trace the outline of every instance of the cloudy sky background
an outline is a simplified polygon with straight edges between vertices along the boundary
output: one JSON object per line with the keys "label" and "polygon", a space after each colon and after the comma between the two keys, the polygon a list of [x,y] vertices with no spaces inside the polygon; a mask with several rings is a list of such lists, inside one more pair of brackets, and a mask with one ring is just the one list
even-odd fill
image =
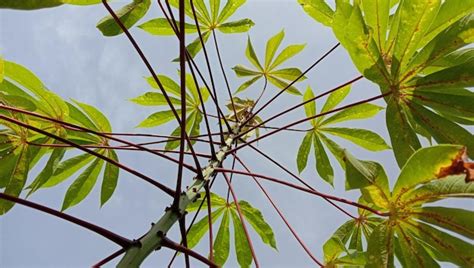
{"label": "cloudy sky background", "polygon": [[[6,59],[22,64],[37,74],[50,89],[62,96],[95,105],[109,117],[115,132],[146,132],[133,127],[156,110],[135,105],[127,100],[150,90],[143,77],[149,74],[124,35],[106,39],[95,27],[96,22],[106,14],[105,8],[100,5],[89,7],[62,6],[58,8],[29,12],[0,10],[0,52]],[[83,267],[90,266],[117,249],[115,245],[95,234],[63,221],[17,205],[12,211],[0,218],[0,267]],[[318,24],[305,14],[296,1],[274,1],[250,0],[231,19],[251,18],[256,24],[249,33],[258,55],[263,57],[266,40],[284,28],[286,36],[282,44],[307,43],[304,51],[286,63],[285,67],[297,66],[303,70],[310,65],[337,42],[330,29]],[[118,188],[109,202],[99,210],[100,181],[85,201],[67,212],[129,238],[137,238],[148,230],[150,223],[159,219],[170,200],[159,191],[125,172],[121,172]],[[316,256],[322,260],[322,245],[347,217],[321,199],[276,185],[264,182],[265,186],[294,227]],[[239,176],[233,179],[238,198],[248,201],[261,210],[275,232],[278,252],[264,245],[257,235],[252,236],[260,264],[264,267],[314,267],[312,263],[251,179]],[[357,77],[357,73],[344,49],[340,48],[308,74],[309,79],[297,84],[302,92],[309,84],[317,94]],[[158,72],[176,78],[178,65],[170,62],[178,53],[177,41],[172,37],[153,37],[134,27],[133,33]],[[174,165],[146,153],[120,153],[121,161],[173,187],[177,169]],[[260,142],[258,147],[296,172],[296,153],[303,136],[299,133],[283,132]],[[244,80],[237,78],[230,68],[237,64],[250,65],[244,57],[247,34],[219,35],[221,50],[232,89],[236,89]],[[356,200],[358,192],[344,192],[344,177],[337,163],[333,160],[335,171],[335,190],[316,175],[314,159],[311,153],[307,168],[301,176],[320,191]],[[391,151],[371,153],[341,141],[342,145],[360,158],[379,161],[383,164],[393,183],[399,171]],[[291,179],[264,159],[248,150],[243,150],[240,154],[252,171],[289,180]],[[66,191],[72,179],[57,187],[39,191],[32,196],[31,200],[59,209]],[[378,89],[368,81],[360,81],[354,85],[351,93],[344,103],[349,103],[379,94]],[[383,111],[373,119],[340,124],[344,126],[369,128],[388,139]],[[261,115],[263,119],[301,101],[299,97],[287,94],[282,96]],[[146,260],[144,267],[166,267],[173,252],[165,248]],[[221,102],[227,100],[224,85],[213,51],[210,47]],[[271,123],[272,126],[279,126],[303,117],[305,112],[301,109]],[[169,134],[176,125],[172,123],[157,129],[145,130],[151,133]],[[163,17],[154,2],[151,9],[141,23],[155,17]],[[214,190],[224,196],[226,192],[224,179],[219,175]],[[245,96],[255,96],[263,84],[256,84]],[[205,237],[197,249],[205,255],[208,249]],[[228,264],[229,268],[237,265],[231,244],[231,254]],[[452,204],[473,207],[473,202],[467,201],[448,202]],[[266,99],[278,91],[273,87],[268,87]],[[180,240],[175,227],[171,233],[173,239]],[[198,146],[198,151],[207,152],[208,146]],[[201,53],[197,60],[205,71]],[[182,267],[182,258],[178,258],[176,267]],[[191,174],[186,175],[185,185],[190,182]],[[30,176],[30,180],[34,178],[37,168]],[[320,109],[324,99],[317,102]],[[229,167],[230,157],[224,166]],[[348,207],[355,214],[355,209]]]}

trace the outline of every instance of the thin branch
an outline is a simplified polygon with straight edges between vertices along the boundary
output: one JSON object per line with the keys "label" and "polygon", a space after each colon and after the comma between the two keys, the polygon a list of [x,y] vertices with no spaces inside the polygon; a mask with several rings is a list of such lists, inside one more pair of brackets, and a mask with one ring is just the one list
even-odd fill
{"label": "thin branch", "polygon": [[[286,218],[280,210],[267,192],[258,180],[253,176],[252,177],[253,179],[258,186],[267,198],[285,224],[298,242],[311,259],[315,262],[320,266],[322,267],[323,265],[312,253],[290,224]],[[234,157],[241,165],[247,172],[251,173],[251,172],[241,159],[234,153],[233,155]]]}
{"label": "thin branch", "polygon": [[226,169],[221,169],[217,168],[215,170],[217,171],[221,171],[231,192],[240,220],[246,236],[251,253],[254,260],[257,268],[259,267],[259,265],[251,239],[247,229],[243,214],[242,213],[240,208],[239,201],[236,196],[231,183],[225,171],[224,170]]}
{"label": "thin branch", "polygon": [[[179,227],[181,235],[181,242],[183,246],[183,248],[188,248],[187,240],[187,236],[185,220],[185,216],[184,216],[179,219]],[[184,256],[186,268],[190,268],[189,253],[187,252],[183,252],[184,254]]]}
{"label": "thin branch", "polygon": [[163,236],[162,239],[162,245],[171,249],[187,254],[192,257],[211,267],[218,267],[214,262],[210,261],[206,258],[198,253],[188,248],[184,247],[177,243],[171,240],[165,236]]}
{"label": "thin branch", "polygon": [[75,224],[91,231],[119,245],[124,248],[127,248],[133,245],[133,241],[130,240],[121,236],[101,227],[88,222],[67,214],[33,202],[23,199],[6,194],[0,192],[0,199],[2,199],[22,205],[57,217],[69,222]]}
{"label": "thin branch", "polygon": [[371,212],[377,215],[382,216],[389,216],[389,213],[381,212],[365,205],[357,203],[353,201],[347,200],[343,198],[338,197],[322,193],[318,191],[310,189],[272,177],[260,174],[246,172],[244,171],[233,170],[222,168],[216,168],[215,171],[224,173],[234,173],[248,176],[252,176],[283,185],[308,193],[318,196],[357,207]]}
{"label": "thin branch", "polygon": [[55,139],[59,141],[70,145],[85,152],[95,156],[124,170],[150,183],[163,191],[169,195],[174,197],[174,191],[166,186],[139,172],[112,159],[109,158],[94,151],[77,144],[59,136],[55,135],[43,130],[33,126],[31,126],[23,122],[8,117],[0,114],[0,119],[13,123],[17,125],[34,131],[47,136]]}
{"label": "thin branch", "polygon": [[[312,190],[315,191],[315,189],[305,181],[294,173],[263,152],[261,150],[250,144],[249,147],[264,157],[284,171],[288,174],[307,187]],[[354,216],[344,209],[336,204],[332,201],[326,198],[323,198],[333,206],[348,216],[354,219],[357,218]]]}
{"label": "thin branch", "polygon": [[[161,82],[155,72],[153,68],[146,57],[138,44],[128,30],[123,24],[109,5],[106,0],[101,0],[104,6],[125,34],[139,55],[141,59],[152,76],[154,80],[160,89],[162,94],[165,98],[168,105],[171,109],[178,123],[182,128],[183,124],[184,126],[185,118],[180,118],[169,97]],[[195,155],[194,156],[194,151],[192,143],[186,133],[185,134],[187,143],[193,155],[194,160],[196,167],[197,172],[201,172],[201,169],[199,161]]]}
{"label": "thin branch", "polygon": [[124,248],[120,248],[120,249],[116,251],[110,255],[93,265],[92,268],[99,268],[104,265],[111,261],[125,252],[127,250]]}
{"label": "thin branch", "polygon": [[314,97],[303,102],[293,106],[281,112],[271,116],[271,117],[263,121],[249,129],[243,132],[240,137],[244,136],[244,135],[258,127],[262,126],[267,123],[273,120],[294,110],[305,105],[306,104],[316,100],[336,91],[341,89],[363,78],[363,76],[359,76],[355,78],[336,87],[322,93]]}
{"label": "thin branch", "polygon": [[218,44],[218,43],[214,28],[213,30],[212,28],[212,34],[214,42],[215,48],[219,63],[220,67],[226,86],[230,100],[231,101],[232,109],[235,115],[237,115],[237,114],[234,101],[233,98],[230,87],[227,77],[224,67]]}
{"label": "thin branch", "polygon": [[[366,99],[346,105],[332,110],[299,120],[284,126],[271,132],[265,134],[250,141],[247,141],[243,144],[242,144],[228,152],[229,153],[231,153],[240,149],[246,146],[262,139],[268,137],[277,133],[283,130],[305,122],[322,116],[344,110],[345,109],[353,107],[379,99],[389,95],[393,93],[390,90],[389,92]],[[240,133],[238,137],[242,137]]]}
{"label": "thin branch", "polygon": [[212,211],[210,194],[210,190],[208,185],[205,185],[205,190],[206,194],[208,219],[209,233],[209,248],[210,252],[209,257],[209,259],[212,263],[214,260],[214,256],[213,241],[212,216]]}
{"label": "thin branch", "polygon": [[[52,118],[33,112],[28,111],[13,107],[7,106],[0,104],[0,109],[2,109],[17,112],[28,115],[32,116],[59,124],[69,129],[74,130],[91,133],[104,138],[108,139],[134,147],[150,153],[171,161],[175,163],[179,161],[167,155],[151,150],[147,148],[128,141],[104,134],[98,131],[96,131],[77,125]],[[186,164],[186,168],[196,173],[198,171],[193,167]]]}
{"label": "thin branch", "polygon": [[266,103],[253,114],[246,122],[247,123],[248,122],[255,116],[263,110],[277,98],[284,92],[310,71],[312,69],[316,66],[329,55],[341,44],[339,43],[335,45],[324,54],[318,59],[309,67],[303,72],[294,80],[290,83],[283,89],[280,91]]}

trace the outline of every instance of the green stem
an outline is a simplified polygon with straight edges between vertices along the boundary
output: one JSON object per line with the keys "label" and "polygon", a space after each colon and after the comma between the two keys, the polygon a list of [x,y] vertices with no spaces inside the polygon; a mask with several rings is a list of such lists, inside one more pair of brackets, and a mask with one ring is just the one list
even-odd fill
{"label": "green stem", "polygon": [[224,145],[220,147],[219,151],[216,154],[216,159],[210,161],[208,165],[203,170],[203,178],[194,177],[194,181],[187,191],[181,194],[179,204],[179,209],[175,210],[167,208],[165,213],[139,241],[139,243],[129,248],[117,266],[117,267],[124,268],[139,267],[142,262],[155,250],[159,249],[162,245],[163,239],[174,224],[183,216],[188,205],[194,202],[198,197],[198,193],[202,190],[206,183],[215,177],[216,175],[215,169],[222,166],[222,164],[231,148],[234,141],[239,135],[241,130],[240,125],[236,125],[232,130],[232,132],[227,138]]}

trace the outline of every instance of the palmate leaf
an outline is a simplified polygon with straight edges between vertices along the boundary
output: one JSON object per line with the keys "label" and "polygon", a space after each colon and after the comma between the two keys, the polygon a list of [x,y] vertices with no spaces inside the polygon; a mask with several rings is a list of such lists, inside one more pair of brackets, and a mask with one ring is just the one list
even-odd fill
{"label": "palmate leaf", "polygon": [[[50,155],[36,177],[27,188],[27,197],[39,189],[54,186],[64,181],[95,159],[92,155],[86,154],[64,160],[68,148],[61,147],[35,146],[37,145],[62,144],[49,136],[30,131],[10,123],[1,122],[7,129],[9,144],[3,149],[7,154],[1,156],[2,170],[1,174],[0,187],[5,188],[4,192],[11,195],[18,196],[23,190],[28,172],[45,156]],[[8,61],[4,61],[4,78],[0,85],[0,97],[4,103],[20,109],[24,108],[40,114],[77,125],[95,131],[107,133],[112,132],[112,128],[106,116],[93,106],[76,101],[70,104],[48,89],[34,73],[19,64]],[[28,124],[47,130],[52,134],[71,141],[77,144],[98,145],[108,145],[108,139],[99,137],[85,132],[61,127],[48,121],[29,116],[25,116],[20,113],[1,112],[6,115]],[[81,175],[78,181],[67,194],[63,209],[78,203],[87,196],[95,181],[94,176]],[[118,177],[118,169],[109,165],[106,168],[106,179],[104,183],[102,205],[111,196],[116,186]],[[113,151],[109,151],[107,155],[118,162],[118,157]],[[11,208],[12,203],[6,202],[3,208],[3,213]],[[96,168],[91,174],[99,173],[102,169]],[[27,147],[25,141],[29,143]]]}
{"label": "palmate leaf", "polygon": [[[144,16],[148,10],[150,6],[151,2],[150,0],[133,0],[133,2],[124,6],[116,12],[115,13],[122,23],[127,29],[131,28],[134,24]],[[115,20],[111,15],[107,15],[98,22],[96,27],[101,31],[104,36],[114,36],[122,33],[122,30]]]}
{"label": "palmate leaf", "polygon": [[[393,150],[399,166],[403,166],[407,160],[421,145],[418,135],[422,135],[428,139],[434,138],[439,143],[448,143],[469,145],[467,132],[455,123],[472,124],[471,116],[462,116],[456,109],[460,107],[446,105],[444,110],[440,109],[444,102],[437,102],[427,93],[429,101],[423,101],[420,93],[432,90],[442,91],[447,100],[457,97],[459,89],[474,86],[474,68],[472,58],[466,49],[473,41],[473,21],[474,1],[451,0],[447,1],[429,0],[401,1],[394,9],[395,2],[374,0],[354,1],[354,5],[347,1],[336,1],[336,8],[334,12],[324,1],[301,1],[304,10],[318,21],[332,28],[336,36],[349,53],[357,69],[368,79],[378,84],[382,92],[393,91],[393,96],[385,98],[388,104],[386,121],[392,143]],[[451,125],[455,133],[443,138],[440,130],[436,131],[429,122],[428,117],[439,119],[447,130]],[[437,114],[433,114],[422,106],[427,106],[435,110]],[[418,114],[423,113],[422,119],[409,107],[416,107]],[[461,139],[452,139],[457,135],[465,136]],[[317,15],[314,9],[317,5],[320,10]],[[410,102],[417,102],[418,106]],[[414,91],[416,96],[412,97]]]}
{"label": "palmate leaf", "polygon": [[[314,153],[316,161],[316,170],[321,177],[330,184],[333,184],[334,171],[324,146],[325,145],[338,161],[344,169],[346,165],[344,160],[346,154],[341,147],[327,137],[329,135],[340,137],[370,151],[378,151],[385,150],[390,148],[379,135],[369,130],[339,127],[330,127],[330,125],[350,120],[354,120],[368,118],[375,116],[382,108],[376,105],[370,104],[364,104],[343,110],[326,119],[322,116],[311,120],[312,129],[308,131],[299,148],[297,156],[297,166],[300,173],[305,169],[310,149],[314,144]],[[348,94],[350,90],[350,86],[346,86],[330,94],[319,113],[327,112],[337,107],[344,99]],[[316,100],[311,101],[315,96],[311,88],[308,87],[303,97],[305,113],[308,118],[316,115]]]}
{"label": "palmate leaf", "polygon": [[[255,25],[253,21],[247,18],[234,21],[227,21],[247,0],[228,0],[221,10],[220,0],[213,0],[209,1],[209,8],[203,0],[195,0],[193,3],[197,19],[204,43],[206,43],[213,32],[217,30],[225,34],[243,33],[248,31]],[[153,35],[173,35],[175,34],[166,18],[157,18],[148,21],[138,26],[140,28]],[[189,34],[197,33],[197,28],[195,24],[194,14],[190,0],[185,0],[185,14],[191,19],[192,23],[185,23],[185,32]],[[186,46],[189,53],[193,58],[199,53],[202,48],[201,38],[199,36]],[[170,5],[177,9],[179,8],[179,0],[169,0]],[[179,57],[172,60],[175,62],[179,61]],[[178,26],[181,22],[177,21]]]}
{"label": "palmate leaf", "polygon": [[[376,216],[371,218],[379,220],[364,233],[367,240],[367,253],[366,257],[367,267],[393,267],[395,255],[404,267],[439,267],[438,261],[450,262],[463,267],[469,267],[473,265],[474,259],[471,254],[474,249],[473,245],[463,240],[462,236],[472,238],[474,234],[474,226],[471,221],[474,216],[472,211],[457,208],[424,206],[424,204],[452,197],[474,198],[474,184],[465,181],[466,174],[464,170],[459,168],[465,160],[463,156],[465,150],[462,146],[450,145],[439,145],[418,150],[410,158],[403,167],[392,191],[388,191],[388,180],[383,169],[378,163],[358,160],[347,154],[346,175],[351,188],[361,189],[362,198],[359,202],[373,207],[388,214],[387,218]],[[364,222],[367,218],[362,215],[356,220]],[[449,235],[446,231],[455,232],[458,236]],[[356,232],[355,227],[352,227],[352,237]],[[346,235],[351,231],[345,230]]]}
{"label": "palmate leaf", "polygon": [[298,68],[287,68],[278,69],[276,68],[302,51],[305,46],[304,44],[290,45],[285,48],[275,57],[279,47],[284,37],[284,30],[271,37],[267,42],[263,68],[256,54],[249,36],[245,53],[247,58],[255,69],[250,68],[239,64],[232,68],[238,77],[251,77],[251,79],[240,85],[236,93],[241,92],[245,90],[261,78],[263,78],[275,86],[280,89],[286,89],[285,91],[291,94],[298,95],[302,95],[297,88],[293,86],[288,85],[295,80],[302,81],[306,79]]}
{"label": "palmate leaf", "polygon": [[[213,211],[211,214],[213,223],[217,222],[222,217],[217,234],[214,241],[214,260],[218,265],[223,266],[226,262],[229,256],[230,246],[230,222],[232,219],[235,252],[239,265],[243,267],[249,267],[252,262],[252,256],[245,233],[235,203],[229,203],[223,198],[211,192],[211,204]],[[240,200],[239,205],[245,220],[262,240],[262,242],[275,249],[277,248],[274,234],[270,226],[265,220],[261,212],[246,201]],[[188,246],[191,248],[195,247],[208,231],[208,216],[203,216],[199,221],[192,226],[188,236]],[[187,211],[192,212],[196,211],[200,206],[202,210],[207,210],[207,201],[203,202],[205,195],[203,191],[198,199],[187,208]]]}

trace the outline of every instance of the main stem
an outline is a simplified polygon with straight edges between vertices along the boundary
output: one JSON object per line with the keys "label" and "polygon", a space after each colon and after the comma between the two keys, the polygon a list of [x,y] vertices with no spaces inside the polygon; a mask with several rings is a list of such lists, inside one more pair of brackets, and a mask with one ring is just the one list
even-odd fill
{"label": "main stem", "polygon": [[196,177],[186,192],[181,193],[179,203],[178,209],[173,209],[172,206],[166,209],[165,213],[157,222],[153,224],[150,230],[133,246],[128,249],[119,263],[117,267],[122,268],[139,267],[142,262],[155,250],[159,249],[163,244],[163,239],[174,224],[176,224],[180,218],[184,216],[187,206],[192,203],[198,198],[198,194],[210,180],[212,180],[217,174],[215,169],[221,167],[228,153],[231,149],[232,145],[239,135],[241,131],[241,126],[238,124],[232,128],[232,131],[226,139],[224,145],[222,145],[216,154],[216,158],[209,161],[209,164],[202,170],[203,176],[202,178]]}

